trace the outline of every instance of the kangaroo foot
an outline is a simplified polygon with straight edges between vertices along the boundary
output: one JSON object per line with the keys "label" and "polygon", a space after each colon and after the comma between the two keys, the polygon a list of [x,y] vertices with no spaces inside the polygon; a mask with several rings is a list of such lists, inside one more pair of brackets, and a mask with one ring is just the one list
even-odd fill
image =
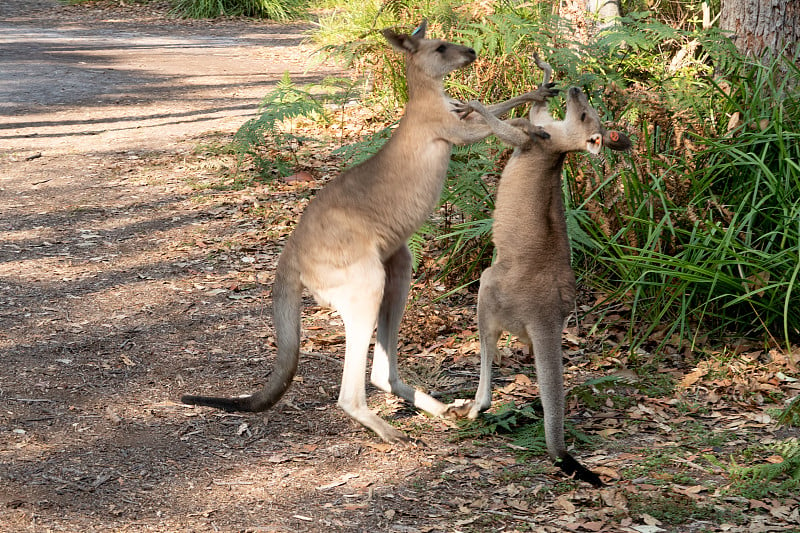
{"label": "kangaroo foot", "polygon": [[470,414],[473,409],[474,401],[470,400],[458,399],[446,406],[445,410],[442,414],[443,417],[452,419],[475,418],[470,416]]}

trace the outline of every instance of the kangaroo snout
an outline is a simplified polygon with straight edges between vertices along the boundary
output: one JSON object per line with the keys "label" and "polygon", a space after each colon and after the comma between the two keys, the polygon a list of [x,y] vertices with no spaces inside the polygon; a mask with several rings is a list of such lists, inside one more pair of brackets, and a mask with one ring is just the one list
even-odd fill
{"label": "kangaroo snout", "polygon": [[461,57],[462,59],[461,63],[461,67],[469,65],[477,59],[477,55],[476,51],[472,48],[467,47],[463,47],[460,51]]}

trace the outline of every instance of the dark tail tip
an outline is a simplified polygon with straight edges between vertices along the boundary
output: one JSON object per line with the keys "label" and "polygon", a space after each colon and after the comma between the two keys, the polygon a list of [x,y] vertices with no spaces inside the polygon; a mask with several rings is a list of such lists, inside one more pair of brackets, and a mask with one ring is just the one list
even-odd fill
{"label": "dark tail tip", "polygon": [[188,395],[181,396],[181,402],[185,404],[192,405],[205,406],[220,409],[229,412],[249,412],[253,410],[251,404],[250,397],[232,398],[211,397]]}
{"label": "dark tail tip", "polygon": [[564,453],[556,462],[556,465],[567,475],[575,479],[587,482],[597,488],[605,486],[599,476],[582,465],[568,453]]}

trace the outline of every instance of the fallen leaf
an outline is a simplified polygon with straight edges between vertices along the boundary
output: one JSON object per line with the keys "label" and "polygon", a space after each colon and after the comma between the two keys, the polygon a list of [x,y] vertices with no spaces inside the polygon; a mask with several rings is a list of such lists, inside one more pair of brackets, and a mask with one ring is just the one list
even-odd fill
{"label": "fallen leaf", "polygon": [[359,477],[359,474],[353,473],[347,473],[342,476],[338,479],[334,481],[327,484],[316,487],[316,490],[323,491],[328,490],[332,488],[346,484],[350,480]]}
{"label": "fallen leaf", "polygon": [[505,501],[509,506],[515,509],[522,511],[529,511],[529,504],[525,500],[510,498]]}
{"label": "fallen leaf", "polygon": [[607,489],[603,489],[599,492],[604,505],[620,510],[625,511],[627,510],[627,499],[622,491],[612,488]]}
{"label": "fallen leaf", "polygon": [[314,181],[314,176],[309,172],[305,171],[301,171],[296,173],[289,176],[284,177],[283,181],[287,183],[294,183],[307,182]]}
{"label": "fallen leaf", "polygon": [[680,386],[685,389],[689,387],[698,381],[707,374],[708,370],[706,369],[696,369],[683,377],[680,382]]}
{"label": "fallen leaf", "polygon": [[638,526],[632,526],[631,530],[632,529],[640,533],[657,533],[665,530],[657,526],[653,525],[640,525]]}
{"label": "fallen leaf", "polygon": [[708,488],[702,485],[696,485],[689,487],[683,487],[677,488],[676,486],[676,491],[687,495],[694,495],[704,491],[708,491]]}
{"label": "fallen leaf", "polygon": [[648,514],[644,513],[641,514],[642,518],[646,525],[652,526],[656,526],[662,524],[659,520],[652,516]]}
{"label": "fallen leaf", "polygon": [[391,444],[379,442],[363,442],[366,446],[375,450],[382,453],[386,453],[390,451],[394,448]]}
{"label": "fallen leaf", "polygon": [[568,514],[574,514],[576,510],[575,506],[569,499],[567,495],[562,495],[555,499],[556,505],[560,507]]}
{"label": "fallen leaf", "polygon": [[107,419],[108,419],[114,423],[118,423],[122,421],[122,418],[109,406],[107,406],[105,410],[105,414]]}
{"label": "fallen leaf", "polygon": [[598,474],[612,479],[621,479],[620,473],[615,469],[608,467],[601,466],[593,467],[593,471]]}

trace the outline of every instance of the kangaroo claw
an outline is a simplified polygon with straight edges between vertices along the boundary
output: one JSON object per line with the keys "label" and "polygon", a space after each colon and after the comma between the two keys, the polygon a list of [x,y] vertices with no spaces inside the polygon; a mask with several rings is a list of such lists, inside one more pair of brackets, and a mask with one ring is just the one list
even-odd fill
{"label": "kangaroo claw", "polygon": [[442,416],[451,419],[460,419],[467,418],[471,411],[475,401],[459,399],[448,405]]}

